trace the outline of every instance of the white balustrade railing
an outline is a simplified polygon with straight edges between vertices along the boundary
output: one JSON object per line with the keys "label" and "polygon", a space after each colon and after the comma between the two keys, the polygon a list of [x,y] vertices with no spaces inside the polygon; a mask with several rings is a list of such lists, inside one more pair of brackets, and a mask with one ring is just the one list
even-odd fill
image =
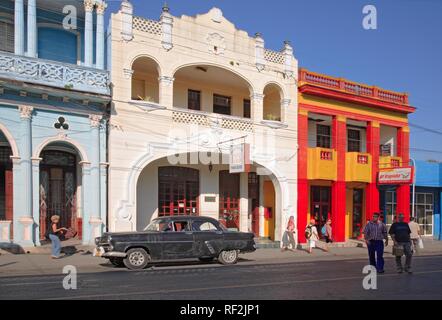
{"label": "white balustrade railing", "polygon": [[91,68],[53,61],[19,56],[5,52],[0,52],[0,77],[4,77],[10,79],[44,85],[93,93],[110,95],[109,82],[109,75],[108,71]]}

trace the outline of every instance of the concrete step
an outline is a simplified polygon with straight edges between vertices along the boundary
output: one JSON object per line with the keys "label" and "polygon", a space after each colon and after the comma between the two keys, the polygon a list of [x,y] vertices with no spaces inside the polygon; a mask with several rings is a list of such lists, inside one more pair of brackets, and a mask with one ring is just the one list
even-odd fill
{"label": "concrete step", "polygon": [[255,239],[256,248],[259,249],[271,249],[280,248],[280,242],[278,241],[273,241],[268,238],[255,238],[254,241]]}

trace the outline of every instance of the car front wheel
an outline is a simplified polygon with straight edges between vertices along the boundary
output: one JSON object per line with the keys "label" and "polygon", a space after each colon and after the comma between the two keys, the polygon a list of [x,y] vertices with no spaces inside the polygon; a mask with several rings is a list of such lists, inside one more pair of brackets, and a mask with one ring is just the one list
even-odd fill
{"label": "car front wheel", "polygon": [[230,251],[222,251],[219,256],[218,259],[219,262],[224,265],[232,265],[237,263],[238,259],[238,251],[236,250],[232,250]]}
{"label": "car front wheel", "polygon": [[143,249],[141,248],[136,248],[128,250],[126,258],[123,261],[125,266],[129,269],[134,270],[140,270],[146,268],[151,259],[150,255]]}

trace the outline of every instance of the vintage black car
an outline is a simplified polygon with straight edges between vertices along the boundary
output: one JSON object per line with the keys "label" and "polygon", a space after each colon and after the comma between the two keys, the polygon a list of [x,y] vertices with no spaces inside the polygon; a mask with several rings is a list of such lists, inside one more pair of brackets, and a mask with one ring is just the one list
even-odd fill
{"label": "vintage black car", "polygon": [[198,259],[204,262],[209,262],[215,259],[222,264],[231,265],[237,262],[239,253],[252,252],[256,250],[253,233],[230,231],[224,227],[221,223],[214,219],[206,217],[175,216],[154,219],[143,232],[106,233],[101,237],[95,239],[96,247],[94,251],[94,256],[106,258],[116,266],[125,266],[130,269],[143,269],[149,265],[159,261]]}

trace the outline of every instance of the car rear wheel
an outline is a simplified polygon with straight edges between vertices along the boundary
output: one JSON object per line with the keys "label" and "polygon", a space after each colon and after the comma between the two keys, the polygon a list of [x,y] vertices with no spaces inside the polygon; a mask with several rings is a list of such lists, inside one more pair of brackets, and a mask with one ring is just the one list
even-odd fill
{"label": "car rear wheel", "polygon": [[140,248],[135,248],[129,250],[126,257],[123,261],[125,266],[129,269],[134,270],[140,270],[146,268],[146,267],[151,260],[150,256],[144,249]]}
{"label": "car rear wheel", "polygon": [[218,260],[221,264],[226,265],[232,265],[237,263],[239,254],[237,250],[232,250],[228,251],[222,251],[219,255]]}
{"label": "car rear wheel", "polygon": [[118,267],[123,267],[124,265],[124,258],[109,258],[109,260],[113,266]]}

